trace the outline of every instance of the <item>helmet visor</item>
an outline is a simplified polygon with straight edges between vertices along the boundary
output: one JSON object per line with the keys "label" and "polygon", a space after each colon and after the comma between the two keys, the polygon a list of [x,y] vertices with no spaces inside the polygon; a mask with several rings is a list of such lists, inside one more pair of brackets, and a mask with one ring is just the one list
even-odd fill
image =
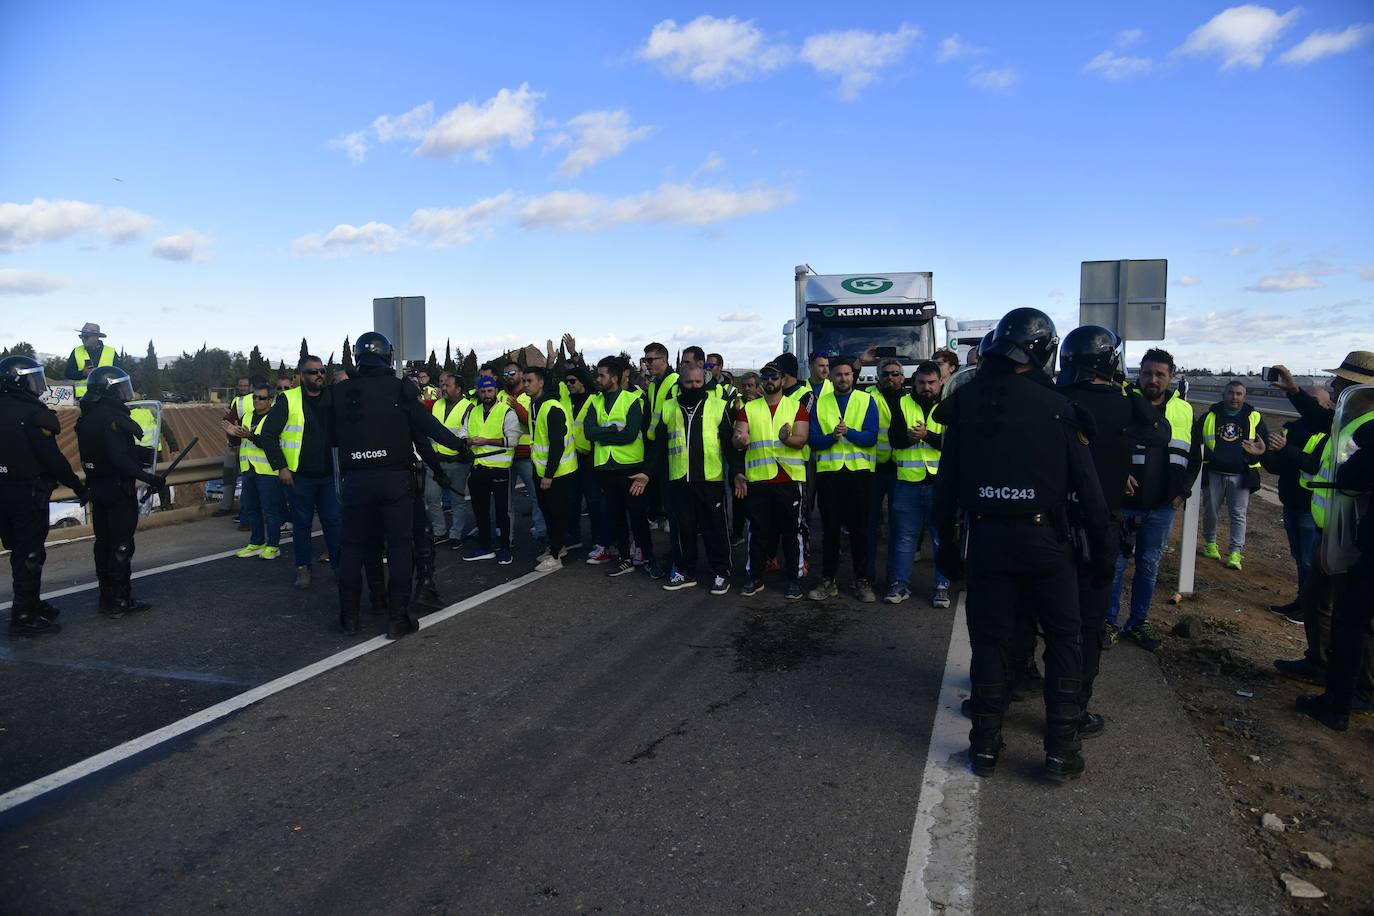
{"label": "helmet visor", "polygon": [[43,368],[40,364],[29,368],[19,369],[16,373],[18,383],[29,390],[36,396],[42,396],[48,389]]}
{"label": "helmet visor", "polygon": [[103,394],[126,403],[134,398],[130,376],[124,375],[109,377]]}

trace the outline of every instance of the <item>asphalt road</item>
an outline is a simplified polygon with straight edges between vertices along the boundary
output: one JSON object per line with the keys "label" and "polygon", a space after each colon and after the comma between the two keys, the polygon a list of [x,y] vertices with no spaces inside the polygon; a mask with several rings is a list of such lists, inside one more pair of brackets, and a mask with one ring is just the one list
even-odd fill
{"label": "asphalt road", "polygon": [[[776,587],[753,599],[710,597],[702,588],[669,594],[639,574],[613,580],[581,564],[545,577],[95,775],[0,815],[0,909],[16,912],[675,912],[897,912],[954,616],[916,600],[902,606],[785,602]],[[940,841],[966,845],[973,912],[1276,912],[1277,896],[1238,828],[1208,755],[1148,654],[1124,645],[1106,656],[1101,696],[1110,732],[1087,747],[1090,771],[1079,783],[1055,787],[1040,779],[1039,711],[1032,702],[1013,708],[1003,766],[992,781],[978,781],[962,828],[937,817]],[[307,594],[289,589],[290,564],[223,559],[145,578],[138,590],[160,606],[144,616],[109,622],[94,615],[92,592],[64,599],[66,631],[53,640],[12,642],[0,659],[1,792],[353,644],[335,633],[327,573]],[[446,602],[479,593],[530,568],[459,563],[442,557],[440,582]],[[194,542],[222,550],[223,523],[202,522],[141,548],[141,565],[161,563]],[[80,544],[54,550],[57,575],[75,579]]]}

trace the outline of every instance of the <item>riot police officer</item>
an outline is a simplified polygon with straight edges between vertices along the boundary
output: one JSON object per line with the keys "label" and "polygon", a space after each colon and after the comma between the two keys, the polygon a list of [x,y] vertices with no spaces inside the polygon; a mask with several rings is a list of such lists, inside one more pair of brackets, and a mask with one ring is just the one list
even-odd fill
{"label": "riot police officer", "polygon": [[84,505],[87,497],[85,488],[56,444],[60,426],[57,415],[38,399],[47,388],[42,365],[29,356],[17,355],[0,360],[0,539],[10,552],[13,590],[9,635],[43,635],[59,632],[58,609],[40,599],[42,570],[47,555],[44,546],[49,526],[48,504],[55,482],[71,488]]}
{"label": "riot police officer", "polygon": [[[936,480],[935,513],[941,536],[937,566],[953,579],[967,568],[966,611],[972,647],[972,714],[969,759],[975,775],[992,776],[1000,753],[1010,649],[1020,608],[1034,612],[1045,638],[1046,775],[1055,780],[1075,778],[1084,771],[1079,734],[1081,669],[1080,630],[1074,548],[1067,511],[1070,493],[1076,493],[1095,574],[1110,579],[1115,557],[1099,548],[1105,539],[1107,512],[1088,448],[1090,420],[1054,389],[1048,373],[1059,342],[1051,319],[1037,309],[1019,308],[1001,318],[976,377],[959,387],[936,411],[936,418],[946,426],[941,471]],[[968,545],[963,553],[956,521],[962,511]]]}
{"label": "riot police officer", "polygon": [[[1101,549],[1115,557],[1119,554],[1122,534],[1121,512],[1136,446],[1167,447],[1171,433],[1155,408],[1138,390],[1124,391],[1120,340],[1114,332],[1099,326],[1084,325],[1068,333],[1061,344],[1058,389],[1091,416],[1096,429],[1089,447],[1109,514],[1107,540]],[[1101,715],[1087,712],[1094,680],[1098,674],[1103,626],[1111,589],[1110,577],[1102,579],[1086,564],[1079,566],[1078,579],[1082,660],[1080,702],[1083,712],[1079,734],[1086,739],[1101,734],[1106,723]]]}
{"label": "riot police officer", "polygon": [[94,555],[99,587],[99,612],[116,619],[130,612],[148,610],[150,604],[132,598],[130,581],[138,514],[135,481],[142,481],[158,491],[166,487],[165,477],[148,472],[144,467],[151,463],[147,450],[137,445],[144,432],[126,404],[134,395],[129,375],[116,365],[95,368],[87,380],[87,391],[81,402],[82,415],[76,425],[79,450],[90,493],[94,530]]}
{"label": "riot police officer", "polygon": [[396,639],[418,629],[418,621],[411,608],[415,482],[412,472],[413,444],[429,436],[456,450],[463,443],[422,408],[415,385],[394,375],[392,344],[379,332],[360,334],[354,345],[355,376],[333,386],[327,410],[342,477],[343,541],[338,575],[341,628],[350,635],[358,632],[365,556],[375,558],[384,542],[389,570],[387,609],[389,613],[388,638]]}

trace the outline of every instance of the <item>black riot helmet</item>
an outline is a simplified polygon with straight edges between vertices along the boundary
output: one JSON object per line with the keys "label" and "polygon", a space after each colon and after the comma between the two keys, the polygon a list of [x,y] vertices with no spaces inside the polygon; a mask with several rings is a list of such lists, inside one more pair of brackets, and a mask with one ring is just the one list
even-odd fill
{"label": "black riot helmet", "polygon": [[87,390],[82,401],[108,398],[124,404],[133,399],[133,391],[130,377],[123,369],[115,366],[103,366],[93,370],[87,380]]}
{"label": "black riot helmet", "polygon": [[390,368],[393,364],[393,348],[391,343],[385,335],[375,331],[369,331],[359,336],[354,343],[353,350],[354,361],[358,366],[385,367]]}
{"label": "black riot helmet", "polygon": [[988,331],[980,341],[976,348],[978,356],[981,358],[988,356],[988,348],[993,339],[994,331]]}
{"label": "black riot helmet", "polygon": [[1123,378],[1121,360],[1121,341],[1115,333],[1101,326],[1085,325],[1072,330],[1063,339],[1059,354],[1060,364],[1058,384],[1067,385],[1099,378],[1118,382]]}
{"label": "black riot helmet", "polygon": [[1052,371],[1059,341],[1053,321],[1046,313],[1034,308],[1022,307],[1008,312],[999,322],[982,356],[1002,357],[1021,365],[1030,365],[1045,371]]}
{"label": "black riot helmet", "polygon": [[40,396],[48,389],[42,365],[35,359],[26,355],[13,355],[0,360],[0,389],[9,392],[28,392],[36,396]]}

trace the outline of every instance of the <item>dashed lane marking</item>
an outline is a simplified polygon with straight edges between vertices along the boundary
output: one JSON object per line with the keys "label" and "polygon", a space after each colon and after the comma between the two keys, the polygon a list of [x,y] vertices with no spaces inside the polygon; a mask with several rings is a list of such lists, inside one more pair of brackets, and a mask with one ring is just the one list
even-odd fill
{"label": "dashed lane marking", "polygon": [[[377,636],[163,727],[0,795],[0,814],[180,736],[214,722],[260,701],[391,644],[384,636]],[[544,572],[530,572],[520,577],[472,596],[424,617],[420,622],[421,629],[426,629],[532,583],[549,574]],[[212,557],[164,568],[175,568],[207,561]]]}
{"label": "dashed lane marking", "polygon": [[927,916],[931,914],[971,914],[973,910],[979,781],[967,766],[968,723],[961,713],[961,702],[968,694],[971,649],[966,625],[965,596],[961,593],[954,618],[940,695],[931,734],[909,852],[897,910],[898,916]]}

